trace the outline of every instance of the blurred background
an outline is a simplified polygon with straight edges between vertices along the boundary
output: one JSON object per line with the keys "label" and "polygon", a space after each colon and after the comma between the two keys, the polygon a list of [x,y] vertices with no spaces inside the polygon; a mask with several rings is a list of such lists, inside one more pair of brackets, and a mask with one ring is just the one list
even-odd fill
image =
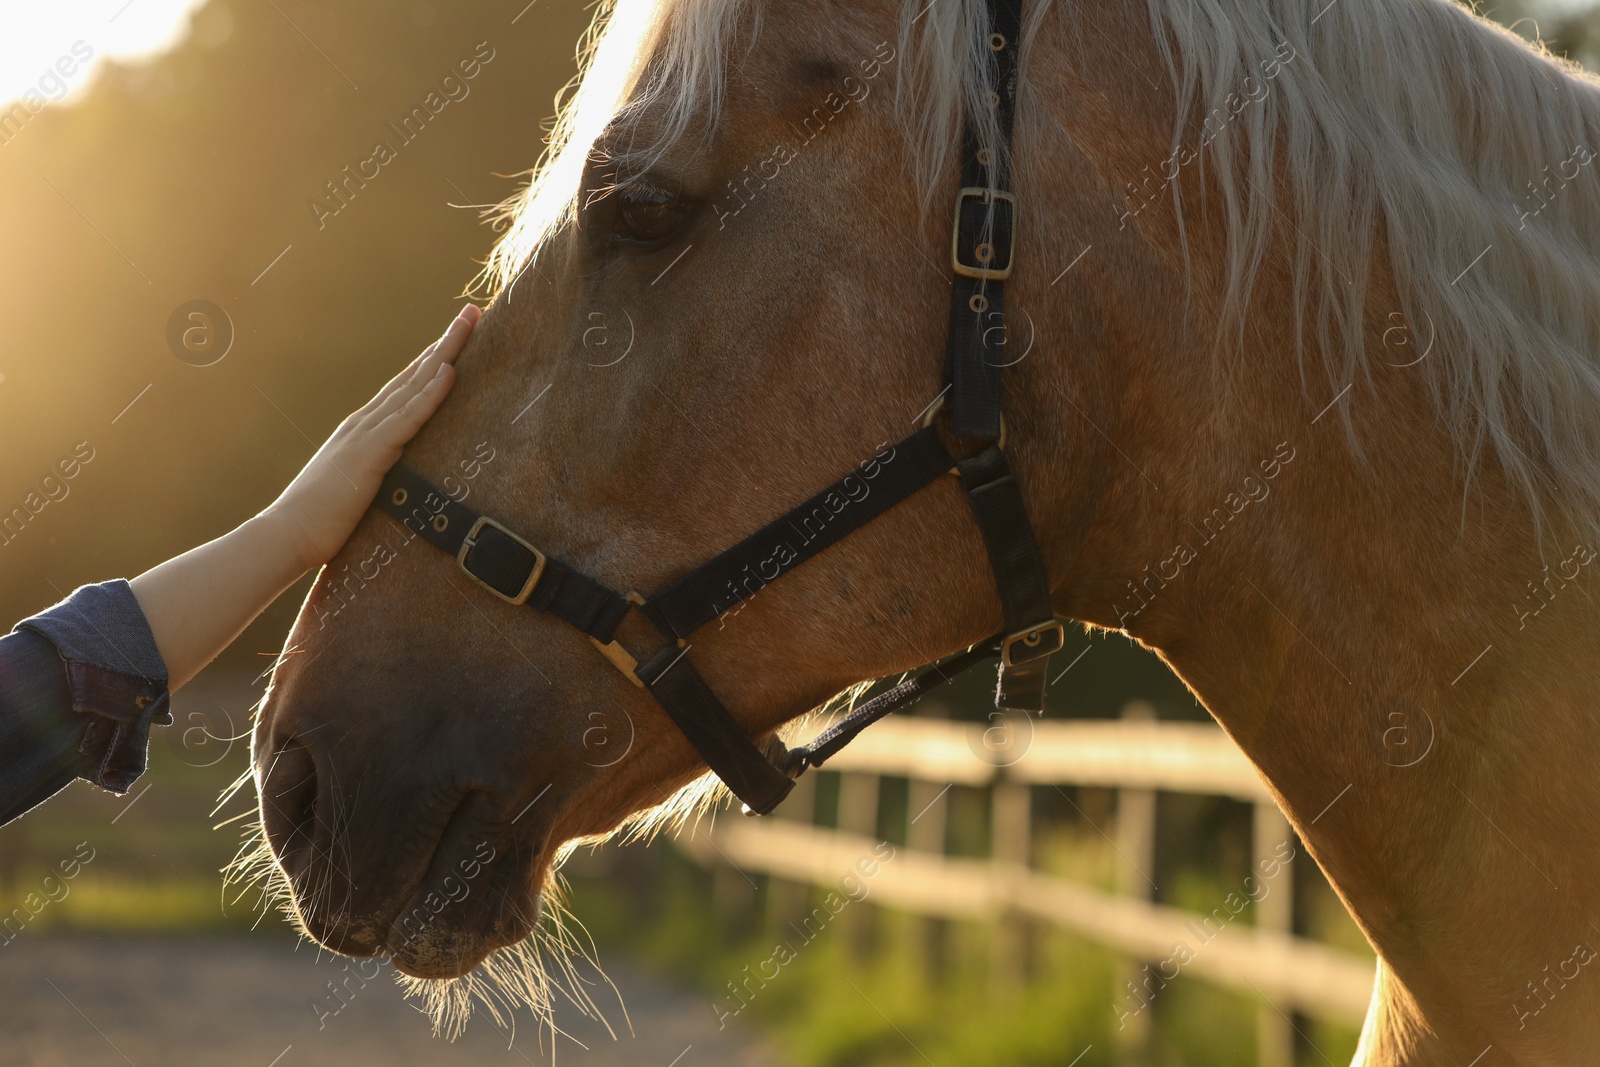
{"label": "blurred background", "polygon": [[[533,1062],[824,1065],[981,1064],[1312,1064],[1348,1062],[1372,960],[1358,931],[1239,758],[1161,662],[1119,637],[1073,637],[1041,728],[984,721],[986,679],[952,691],[830,773],[814,775],[763,829],[727,814],[676,841],[604,849],[570,863],[571,903],[631,1013],[609,1000],[616,1035],[562,1011],[563,1038],[480,1018],[455,1045],[434,1038],[379,964],[352,965],[306,945],[248,889],[225,889],[220,875],[253,808],[253,787],[224,795],[246,768],[251,709],[308,582],[291,591],[175,703],[176,726],[155,732],[150,774],[124,799],[79,784],[0,836],[0,1064],[207,1062],[248,1064]],[[269,501],[334,426],[448,322],[493,237],[474,208],[504,199],[532,164],[590,11],[580,0],[310,3],[306,0],[110,0],[8,7],[0,23],[0,417],[0,610],[18,620],[86,582],[130,575],[229,529]],[[1600,20],[1586,3],[1488,6],[1485,13],[1591,66],[1600,62]],[[329,191],[445,79],[474,57],[480,68],[372,180]]]}

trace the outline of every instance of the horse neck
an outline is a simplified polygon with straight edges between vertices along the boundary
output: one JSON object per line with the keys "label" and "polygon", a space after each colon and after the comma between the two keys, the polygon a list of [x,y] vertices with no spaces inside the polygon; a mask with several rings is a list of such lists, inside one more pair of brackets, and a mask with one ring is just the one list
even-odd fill
{"label": "horse neck", "polygon": [[[1354,382],[1329,381],[1322,367],[1345,365],[1341,354],[1311,349],[1298,365],[1289,269],[1273,260],[1264,267],[1243,339],[1222,359],[1209,354],[1217,323],[1206,319],[1224,246],[1215,211],[1189,207],[1183,257],[1168,195],[1167,209],[1121,225],[1100,196],[1039,207],[1040,245],[1064,263],[1088,245],[1067,286],[1021,284],[1018,303],[1039,309],[1038,335],[1066,340],[1014,372],[1014,395],[1026,398],[1015,422],[1036,432],[1016,447],[1065,615],[1124,631],[1162,654],[1260,769],[1304,840],[1387,964],[1362,1054],[1369,1063],[1469,1062],[1489,1044],[1538,1056],[1599,1037],[1600,976],[1532,999],[1532,987],[1586,944],[1600,948],[1600,851],[1592,847],[1600,801],[1600,718],[1591,709],[1600,674],[1600,628],[1588,589],[1598,546],[1577,525],[1543,519],[1487,459],[1470,469],[1439,420],[1422,373],[1378,359]],[[1144,114],[1098,117],[1091,106],[1054,109],[1063,137],[1042,136],[1042,171],[1118,173],[1117,160],[1086,157],[1080,145],[1163,158],[1171,101],[1124,83]],[[1369,284],[1366,350],[1382,354],[1398,301],[1380,261]]]}
{"label": "horse neck", "polygon": [[[1193,374],[1150,361],[1095,397],[1094,374],[1062,374],[1059,419],[1071,426],[1056,467],[1092,487],[1092,506],[1068,490],[1045,522],[1052,573],[1061,577],[1061,613],[1125,632],[1158,651],[1255,762],[1334,885],[1436,1031],[1463,1030],[1468,1062],[1482,1047],[1476,1015],[1518,1023],[1509,1005],[1526,995],[1523,984],[1600,935],[1588,922],[1600,876],[1593,826],[1600,803],[1600,722],[1592,703],[1600,678],[1600,630],[1590,592],[1600,544],[1551,523],[1537,530],[1526,501],[1486,468],[1467,484],[1460,460],[1416,383],[1357,382],[1339,401],[1303,392],[1286,345],[1251,349],[1260,370],[1226,396],[1194,388]],[[1459,939],[1440,943],[1420,931],[1454,930]],[[1270,290],[1261,293],[1261,308],[1283,305]]]}

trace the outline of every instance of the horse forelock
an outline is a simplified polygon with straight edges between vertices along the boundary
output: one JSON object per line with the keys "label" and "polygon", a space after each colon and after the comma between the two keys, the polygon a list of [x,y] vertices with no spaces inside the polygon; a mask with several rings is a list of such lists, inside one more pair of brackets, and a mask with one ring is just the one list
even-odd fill
{"label": "horse forelock", "polygon": [[[648,139],[629,138],[628,156],[649,163],[692,129],[714,129],[726,86],[729,64],[745,51],[759,31],[764,0],[610,0],[601,4],[580,48],[580,72],[563,93],[548,148],[523,188],[488,214],[504,230],[478,280],[478,288],[490,296],[511,285],[537,256],[542,244],[572,218],[584,166],[603,135],[620,121],[648,112],[652,117]],[[926,196],[951,165],[964,121],[974,121],[989,144],[1000,144],[988,98],[988,73],[991,63],[987,6],[977,0],[902,0],[899,18],[896,105],[907,139],[906,164]],[[1024,53],[1052,4],[1050,0],[1029,3],[1023,41]]]}

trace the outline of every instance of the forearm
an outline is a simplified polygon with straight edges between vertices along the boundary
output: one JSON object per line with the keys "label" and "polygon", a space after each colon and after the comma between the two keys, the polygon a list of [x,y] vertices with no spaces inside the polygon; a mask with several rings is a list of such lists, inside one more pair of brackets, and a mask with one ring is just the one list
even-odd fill
{"label": "forearm", "polygon": [[176,691],[226,648],[258,615],[311,567],[292,532],[270,508],[227,534],[165,562],[129,581],[146,618],[168,670],[170,689]]}

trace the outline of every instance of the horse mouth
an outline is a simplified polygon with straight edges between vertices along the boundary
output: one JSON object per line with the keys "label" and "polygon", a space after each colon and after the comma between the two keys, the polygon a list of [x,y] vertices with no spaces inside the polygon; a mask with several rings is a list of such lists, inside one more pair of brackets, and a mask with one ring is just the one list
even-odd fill
{"label": "horse mouth", "polygon": [[[419,979],[451,979],[463,977],[496,952],[521,942],[533,932],[541,913],[543,898],[541,887],[518,892],[510,883],[543,883],[543,863],[529,871],[525,864],[509,860],[502,872],[487,861],[469,859],[466,871],[426,879],[399,891],[405,901],[390,919],[319,909],[299,877],[291,881],[298,916],[306,934],[323,947],[342,955],[361,957],[386,956],[402,974]],[[436,859],[429,873],[439,866]]]}
{"label": "horse mouth", "polygon": [[448,979],[465,976],[493,954],[531,936],[542,906],[542,890],[510,896],[463,915],[450,915],[457,906],[466,911],[468,900],[454,901],[428,889],[419,889],[389,925],[382,946],[400,973],[428,979]]}
{"label": "horse mouth", "polygon": [[263,824],[276,864],[288,884],[299,925],[312,940],[334,952],[356,957],[388,956],[401,973],[418,979],[450,979],[465,976],[496,951],[526,939],[537,925],[550,864],[544,841],[548,831],[535,825],[535,818],[507,821],[503,801],[482,790],[412,790],[409,796],[428,795],[399,818],[379,806],[365,807],[345,818],[335,817],[342,806],[322,787],[309,752],[291,743],[273,761],[263,793]]}
{"label": "horse mouth", "polygon": [[528,938],[538,922],[548,867],[541,850],[531,855],[503,839],[497,841],[474,831],[465,802],[447,827],[422,878],[413,885],[400,908],[388,921],[381,945],[399,971],[417,979],[450,979],[465,976],[495,952]]}
{"label": "horse mouth", "polygon": [[[436,922],[419,935],[398,930],[397,926],[391,928],[386,945],[390,959],[398,971],[413,978],[445,980],[464,977],[499,950],[517,944],[532,932],[533,922],[513,924],[510,928],[484,932]],[[535,898],[529,909],[537,914],[539,903]]]}

